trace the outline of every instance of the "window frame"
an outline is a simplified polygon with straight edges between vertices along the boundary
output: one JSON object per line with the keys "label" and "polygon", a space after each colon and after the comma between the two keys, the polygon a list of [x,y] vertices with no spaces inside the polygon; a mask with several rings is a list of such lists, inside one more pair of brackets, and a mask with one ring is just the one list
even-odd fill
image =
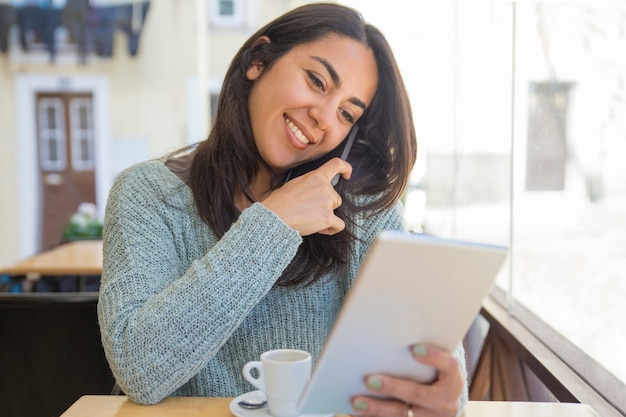
{"label": "window frame", "polygon": [[607,417],[626,417],[626,398],[623,394],[626,390],[626,384],[624,383],[528,309],[518,302],[511,303],[504,290],[494,285],[489,295],[484,300],[481,315],[489,321],[490,325],[496,327],[498,333],[523,362],[531,369],[559,401],[568,402],[576,401],[590,405],[598,414]]}

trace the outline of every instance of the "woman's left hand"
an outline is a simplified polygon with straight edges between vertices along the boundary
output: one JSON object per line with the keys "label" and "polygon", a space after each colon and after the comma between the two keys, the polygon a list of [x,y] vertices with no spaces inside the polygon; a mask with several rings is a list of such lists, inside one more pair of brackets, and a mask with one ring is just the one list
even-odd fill
{"label": "woman's left hand", "polygon": [[389,417],[420,417],[424,416],[433,417],[452,417],[457,414],[459,405],[458,401],[464,387],[464,380],[459,363],[452,353],[447,352],[430,345],[419,344],[412,346],[411,353],[418,362],[432,366],[438,371],[435,381],[430,384],[423,384],[413,381],[379,374],[369,375],[364,382],[369,392],[386,397],[385,399],[362,395],[357,396],[352,399],[352,405],[355,415],[364,416]]}

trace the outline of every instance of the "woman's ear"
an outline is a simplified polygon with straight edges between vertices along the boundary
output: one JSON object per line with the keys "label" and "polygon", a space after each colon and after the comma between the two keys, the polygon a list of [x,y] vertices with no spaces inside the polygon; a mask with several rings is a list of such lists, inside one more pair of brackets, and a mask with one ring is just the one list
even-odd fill
{"label": "woman's ear", "polygon": [[250,48],[251,49],[253,49],[262,44],[269,43],[271,43],[271,41],[269,37],[265,35],[263,35],[255,40],[252,44]]}
{"label": "woman's ear", "polygon": [[261,62],[261,61],[256,60],[258,61],[254,61],[252,65],[250,66],[246,72],[246,77],[247,75],[248,80],[253,81],[257,80],[262,73],[264,68],[264,66]]}
{"label": "woman's ear", "polygon": [[[263,62],[259,60],[255,60],[252,64],[248,69],[246,73],[247,77],[250,81],[254,81],[263,73],[264,66]],[[251,50],[261,45],[267,43],[271,43],[270,38],[264,35],[256,39],[252,44],[250,48]]]}

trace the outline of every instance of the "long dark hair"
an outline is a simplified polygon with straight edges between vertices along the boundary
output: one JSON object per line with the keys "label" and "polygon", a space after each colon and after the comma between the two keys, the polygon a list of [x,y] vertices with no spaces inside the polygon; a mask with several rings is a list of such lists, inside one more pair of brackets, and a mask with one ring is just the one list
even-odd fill
{"label": "long dark hair", "polygon": [[[306,236],[295,257],[278,281],[278,285],[310,284],[326,274],[339,272],[348,262],[354,237],[352,215],[358,211],[379,212],[395,205],[403,193],[416,157],[417,147],[409,100],[395,59],[387,41],[378,29],[364,22],[360,14],[353,9],[335,4],[315,3],[299,7],[277,18],[259,30],[246,41],[234,57],[226,74],[218,102],[214,125],[207,139],[196,148],[191,167],[189,182],[200,215],[218,237],[222,237],[241,213],[235,205],[235,194],[240,191],[252,202],[249,186],[254,179],[260,164],[265,164],[255,146],[248,109],[248,99],[252,84],[245,75],[253,63],[261,63],[266,71],[281,57],[295,46],[335,34],[358,41],[372,50],[378,67],[378,86],[371,104],[358,121],[359,133],[348,159],[354,168],[350,181],[340,181],[336,188],[345,201],[335,213],[346,221],[347,229],[333,236],[317,234]],[[254,44],[262,36],[267,36],[272,42]],[[280,187],[281,179],[277,174],[274,187]],[[358,196],[376,196],[364,200]]]}

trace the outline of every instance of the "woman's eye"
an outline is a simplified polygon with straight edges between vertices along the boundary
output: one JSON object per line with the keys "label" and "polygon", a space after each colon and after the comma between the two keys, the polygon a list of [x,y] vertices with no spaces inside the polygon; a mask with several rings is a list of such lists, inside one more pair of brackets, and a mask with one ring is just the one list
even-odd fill
{"label": "woman's eye", "polygon": [[325,87],[324,84],[321,79],[312,72],[311,71],[307,71],[308,76],[315,87],[319,88],[320,90],[325,91]]}
{"label": "woman's eye", "polygon": [[355,121],[355,120],[354,116],[347,111],[345,110],[340,109],[340,112],[342,116],[343,117],[349,122],[353,124]]}

